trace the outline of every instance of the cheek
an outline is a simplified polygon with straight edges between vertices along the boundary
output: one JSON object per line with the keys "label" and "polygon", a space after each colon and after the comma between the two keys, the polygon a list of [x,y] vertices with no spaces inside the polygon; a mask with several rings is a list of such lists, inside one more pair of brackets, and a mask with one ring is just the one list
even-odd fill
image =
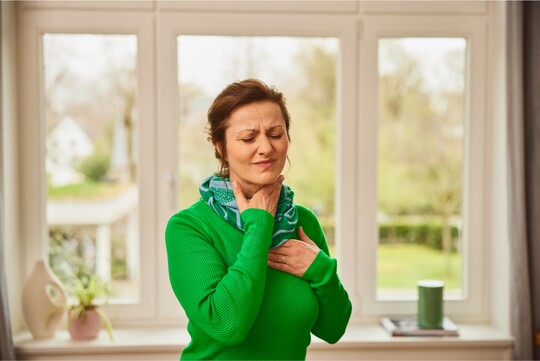
{"label": "cheek", "polygon": [[230,162],[241,162],[245,161],[251,157],[252,153],[252,152],[249,147],[243,146],[234,145],[227,148],[227,160]]}
{"label": "cheek", "polygon": [[280,153],[284,154],[285,155],[286,155],[288,151],[289,143],[288,141],[284,142],[280,147]]}

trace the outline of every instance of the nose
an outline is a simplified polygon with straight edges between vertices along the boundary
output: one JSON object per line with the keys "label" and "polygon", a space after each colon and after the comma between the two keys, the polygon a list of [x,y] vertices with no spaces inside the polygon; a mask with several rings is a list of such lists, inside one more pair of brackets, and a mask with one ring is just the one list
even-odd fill
{"label": "nose", "polygon": [[258,147],[258,154],[267,154],[271,152],[272,150],[272,146],[270,140],[265,136],[261,136],[260,138],[259,136]]}

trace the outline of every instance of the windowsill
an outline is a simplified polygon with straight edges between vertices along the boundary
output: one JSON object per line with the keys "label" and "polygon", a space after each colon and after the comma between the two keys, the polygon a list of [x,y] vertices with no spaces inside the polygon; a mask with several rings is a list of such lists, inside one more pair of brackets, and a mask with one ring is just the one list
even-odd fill
{"label": "windowsill", "polygon": [[[185,328],[162,327],[164,328],[118,328],[114,330],[114,340],[110,342],[107,335],[103,330],[97,339],[89,341],[72,341],[65,330],[57,331],[55,337],[47,340],[33,340],[27,331],[16,336],[15,341],[18,359],[48,359],[91,354],[96,355],[161,355],[167,358],[175,356],[176,360],[182,349],[189,341],[189,336]],[[392,337],[379,325],[350,326],[341,340],[336,345],[329,345],[314,337],[308,353],[313,353],[329,351],[334,352],[346,351],[350,353],[355,351],[364,352],[369,351],[382,353],[397,350],[402,353],[407,350],[424,351],[443,349],[481,350],[489,350],[498,352],[502,355],[501,359],[511,356],[513,345],[513,338],[502,333],[487,325],[469,325],[460,325],[460,337]]]}

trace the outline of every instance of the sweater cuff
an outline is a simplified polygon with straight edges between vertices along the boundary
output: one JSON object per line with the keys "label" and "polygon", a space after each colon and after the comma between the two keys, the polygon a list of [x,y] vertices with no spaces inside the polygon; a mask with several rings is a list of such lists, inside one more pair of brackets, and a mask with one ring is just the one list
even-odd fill
{"label": "sweater cuff", "polygon": [[273,228],[274,218],[271,213],[265,210],[257,208],[248,208],[242,212],[240,216],[247,226],[250,223],[262,224],[270,226],[270,232]]}
{"label": "sweater cuff", "polygon": [[270,246],[272,238],[272,234],[274,226],[274,217],[267,211],[255,208],[250,208],[241,213],[241,217],[244,223],[244,230],[247,237],[244,239],[253,239],[256,243],[260,243],[261,241]]}
{"label": "sweater cuff", "polygon": [[313,288],[316,288],[326,284],[330,281],[333,275],[336,274],[337,266],[337,261],[327,255],[320,249],[318,254],[312,263],[301,278],[309,282]]}

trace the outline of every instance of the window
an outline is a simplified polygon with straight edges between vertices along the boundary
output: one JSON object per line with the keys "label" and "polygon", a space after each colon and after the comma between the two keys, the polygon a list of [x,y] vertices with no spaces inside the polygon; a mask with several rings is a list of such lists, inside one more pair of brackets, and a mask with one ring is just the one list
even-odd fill
{"label": "window", "polygon": [[423,279],[437,279],[445,281],[445,295],[463,296],[462,284],[461,209],[463,194],[463,161],[465,130],[465,89],[466,41],[462,38],[380,38],[378,46],[379,105],[378,114],[378,207],[379,241],[377,257],[377,298],[416,296],[416,281]]}
{"label": "window", "polygon": [[112,290],[111,301],[138,302],[139,288],[139,261],[137,159],[138,120],[136,97],[136,37],[131,35],[55,34],[43,34],[46,140],[45,164],[47,185],[47,219],[49,239],[48,245],[49,265],[68,289],[80,276],[95,274],[103,281],[110,282]]}
{"label": "window", "polygon": [[[336,21],[338,17],[331,16],[322,24],[318,16],[301,15],[302,21],[277,14],[251,14],[248,22],[239,14],[224,16],[178,14],[162,21],[160,31],[164,46],[158,48],[158,82],[169,96],[158,97],[157,107],[160,124],[158,131],[159,184],[164,184],[159,208],[160,224],[163,233],[167,221],[174,212],[198,199],[198,187],[206,176],[218,169],[212,146],[206,139],[206,113],[214,97],[229,83],[251,76],[257,77],[284,92],[292,120],[291,125],[290,166],[285,166],[286,181],[293,189],[304,186],[310,176],[322,182],[307,185],[313,187],[305,192],[295,192],[295,200],[319,212],[336,257],[340,257],[343,235],[347,230],[343,225],[344,219],[337,216],[343,200],[338,192],[339,170],[343,162],[340,158],[344,148],[354,144],[354,135],[348,133],[345,141],[341,140],[341,116],[352,121],[353,96],[343,99],[340,94],[353,95],[355,72],[348,72],[352,77],[343,77],[343,68],[354,65],[354,52],[355,24]],[[160,317],[170,320],[172,315],[180,314],[178,302],[172,293],[160,299]],[[316,152],[303,152],[315,148],[327,149],[322,160]],[[162,245],[160,264],[166,264],[166,253]],[[167,271],[164,267],[162,278],[169,289]],[[309,87],[320,90],[318,94],[306,92]],[[322,64],[323,71],[314,69]],[[354,182],[353,178],[347,178],[346,182]],[[179,322],[186,322],[181,316]]]}
{"label": "window", "polygon": [[[437,20],[412,16],[396,19],[388,16],[366,20],[364,27],[365,40],[360,48],[365,55],[360,72],[360,88],[373,90],[361,97],[359,138],[364,137],[365,143],[360,144],[360,177],[367,177],[359,191],[359,238],[363,248],[359,253],[360,264],[358,269],[363,287],[360,291],[362,311],[366,316],[386,314],[415,314],[417,280],[429,278],[445,279],[445,307],[447,314],[482,316],[485,255],[481,250],[485,248],[484,229],[482,218],[484,199],[482,191],[485,159],[485,102],[484,94],[486,53],[484,27],[469,18],[441,18]],[[432,247],[421,246],[421,242],[433,242]],[[448,242],[445,256],[443,238]]]}
{"label": "window", "polygon": [[[452,283],[448,280],[446,312],[453,316],[485,318],[486,286],[490,281],[486,263],[486,204],[484,187],[488,125],[486,115],[487,19],[485,7],[474,4],[469,15],[412,11],[392,3],[318,2],[308,9],[295,2],[250,4],[244,10],[244,4],[166,2],[146,3],[140,7],[130,2],[112,4],[127,11],[112,11],[100,2],[59,10],[63,4],[28,4],[21,8],[21,90],[22,98],[20,137],[21,236],[27,273],[37,258],[49,258],[50,252],[68,252],[70,246],[81,246],[94,253],[84,265],[114,282],[118,292],[106,309],[115,324],[180,324],[186,321],[169,285],[163,233],[170,215],[196,200],[197,188],[204,177],[218,168],[205,133],[206,111],[218,91],[234,80],[255,76],[285,92],[292,117],[290,167],[285,178],[295,191],[296,200],[318,212],[338,262],[340,276],[351,296],[356,322],[384,315],[415,313],[415,279],[439,276],[421,273],[410,277],[407,285],[399,284],[394,272],[384,280],[385,244],[396,222],[406,221],[410,230],[413,216],[424,224],[431,221],[436,212],[426,199],[408,199],[402,189],[427,187],[421,181],[425,175],[405,166],[418,163],[422,151],[414,150],[406,164],[392,152],[404,155],[413,147],[431,146],[426,139],[410,136],[411,130],[427,132],[428,119],[445,126],[433,126],[431,139],[448,145],[435,149],[451,153],[455,162],[459,199],[450,219],[456,270]],[[102,171],[92,186],[119,196],[124,209],[113,217],[111,203],[97,202],[98,212],[67,212],[73,221],[59,220],[58,207],[76,184],[88,186],[89,172],[81,170],[82,160],[97,156],[105,143],[112,164],[113,144],[125,150],[114,154],[123,171]],[[122,70],[132,83],[135,99],[129,112],[120,92],[107,92],[115,77],[102,72]],[[396,66],[410,66],[403,81],[423,80],[395,98]],[[406,114],[398,127],[395,108],[400,102],[421,103]],[[93,76],[77,75],[77,69],[67,67],[90,62]],[[88,42],[113,45],[85,54]],[[119,118],[131,114],[134,127],[129,131]],[[442,59],[435,77],[429,71],[434,68],[431,57]],[[62,62],[73,78],[59,77]],[[52,50],[61,42],[74,45],[59,47],[66,55]],[[60,137],[53,135],[58,124],[63,124]],[[65,163],[71,164],[67,171],[54,168]],[[77,196],[78,203],[91,203],[88,198]],[[394,253],[392,264],[406,256]],[[97,215],[107,217],[107,222],[96,222]],[[111,59],[102,68],[101,59]],[[399,54],[397,63],[389,55]],[[429,58],[422,52],[429,46]]]}
{"label": "window", "polygon": [[25,106],[21,108],[21,170],[22,188],[21,207],[26,213],[19,232],[25,243],[26,268],[32,267],[34,259],[47,259],[67,287],[77,272],[95,273],[112,283],[114,293],[106,308],[116,324],[154,319],[155,309],[156,280],[148,276],[148,270],[154,268],[156,250],[150,240],[155,240],[156,227],[152,169],[155,158],[151,100],[154,89],[151,79],[152,57],[150,53],[151,20],[128,14],[118,17],[113,14],[74,12],[62,15],[44,10],[38,17],[25,13],[20,36],[22,46],[21,85],[25,95]]}

